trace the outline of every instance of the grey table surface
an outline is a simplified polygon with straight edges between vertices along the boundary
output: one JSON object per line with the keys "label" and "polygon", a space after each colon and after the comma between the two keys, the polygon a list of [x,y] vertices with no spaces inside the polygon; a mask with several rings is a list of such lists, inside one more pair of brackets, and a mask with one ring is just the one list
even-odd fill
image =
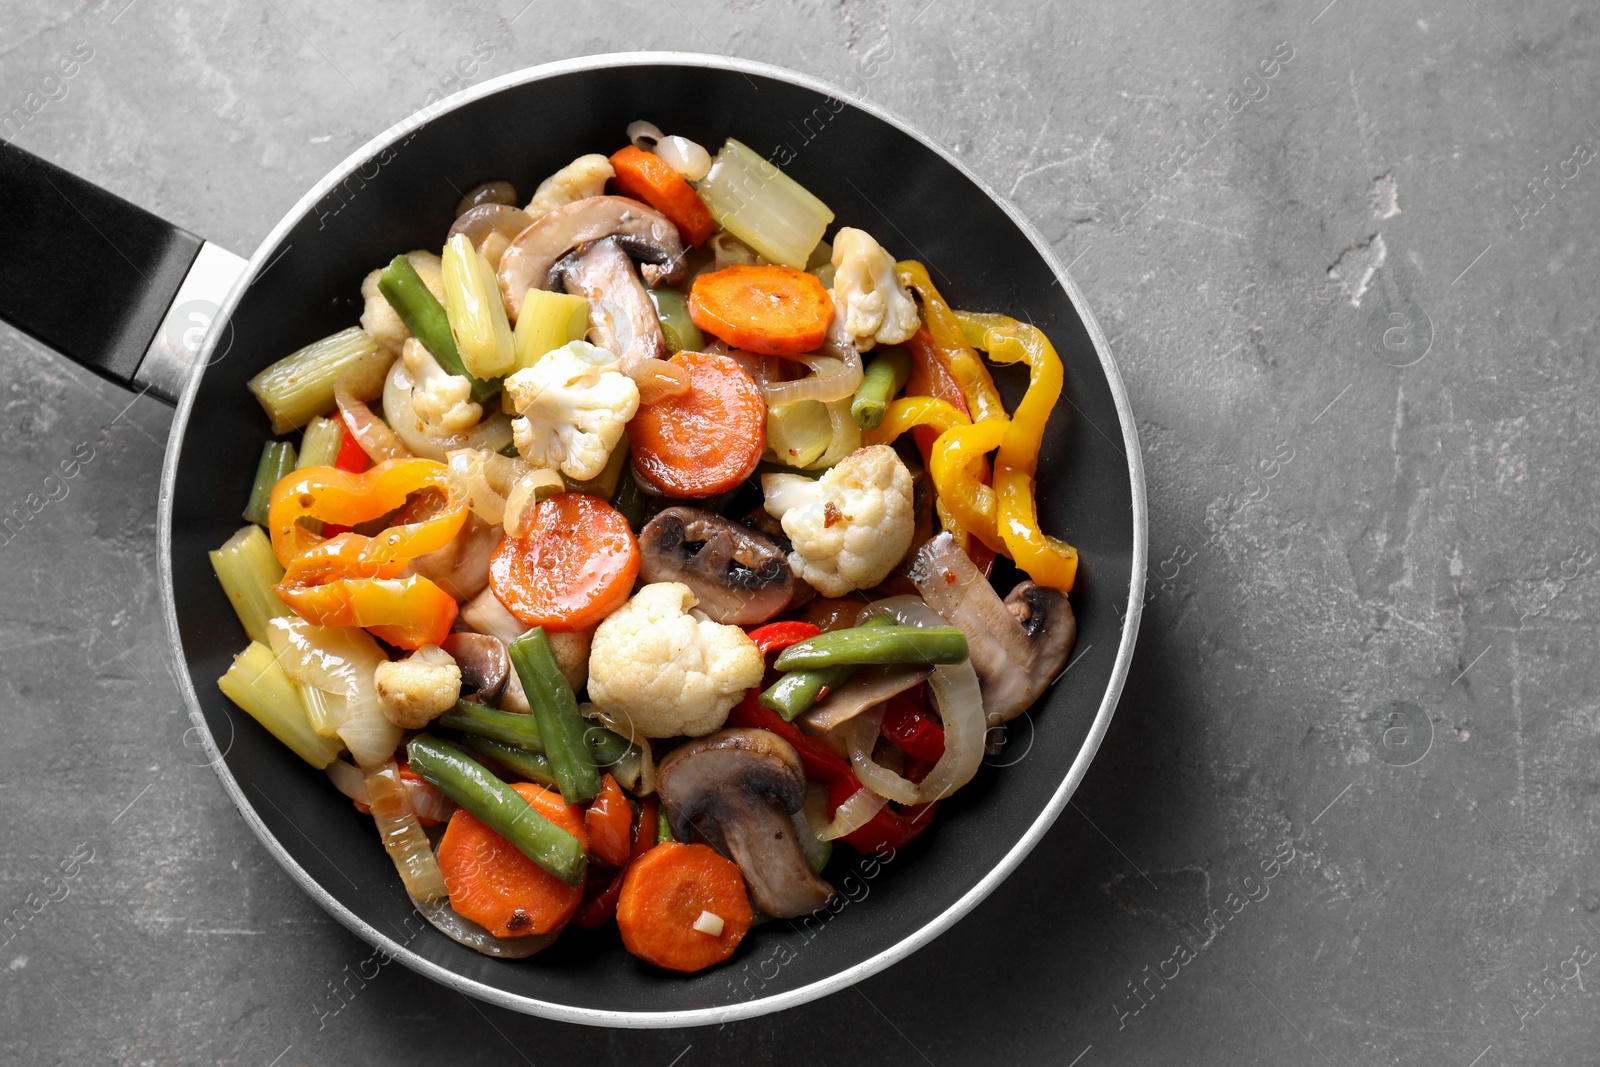
{"label": "grey table surface", "polygon": [[[1595,315],[1600,59],[1593,5],[1492,0],[1277,0],[1188,3],[739,0],[556,6],[548,0],[373,5],[167,0],[55,5],[0,1],[0,108],[45,98],[15,141],[241,254],[334,162],[412,109],[481,41],[493,50],[476,79],[563,57],[641,47],[712,51],[775,62],[841,81],[873,66],[867,94],[948,145],[1034,219],[1072,270],[1109,335],[1132,399],[1148,472],[1152,591],[1121,710],[1074,804],[1012,878],[952,931],[899,966],[827,999],[771,1018],[685,1032],[616,1032],[553,1024],[469,1002],[393,967],[335,1013],[329,986],[369,952],[300,892],[247,831],[209,769],[191,765],[159,611],[155,499],[170,410],[101,382],[15,332],[0,331],[0,505],[52,498],[0,551],[0,799],[0,911],[48,902],[0,946],[0,1061],[23,1064],[694,1063],[1437,1064],[1594,1064],[1600,973],[1582,973],[1600,940],[1597,574]],[[80,43],[93,51],[69,81],[45,80]],[[91,456],[69,482],[45,480],[73,452]]]}

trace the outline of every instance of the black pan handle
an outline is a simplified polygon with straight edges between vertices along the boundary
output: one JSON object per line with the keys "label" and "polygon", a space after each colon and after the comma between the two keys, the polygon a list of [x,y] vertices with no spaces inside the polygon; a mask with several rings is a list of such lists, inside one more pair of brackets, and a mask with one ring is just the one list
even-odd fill
{"label": "black pan handle", "polygon": [[104,378],[175,402],[188,378],[218,304],[244,267],[244,260],[8,142],[0,141],[0,208],[6,247],[0,257],[0,318]]}

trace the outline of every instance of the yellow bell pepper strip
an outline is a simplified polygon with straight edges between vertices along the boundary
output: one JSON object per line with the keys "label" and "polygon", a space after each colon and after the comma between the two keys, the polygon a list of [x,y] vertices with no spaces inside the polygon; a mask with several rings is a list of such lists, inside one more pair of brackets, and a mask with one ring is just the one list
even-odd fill
{"label": "yellow bell pepper strip", "polygon": [[447,637],[459,610],[456,600],[428,579],[415,575],[380,578],[345,578],[312,585],[298,584],[288,577],[275,588],[281,598],[307,622],[325,626],[362,626],[386,642],[409,650],[440,643]]}
{"label": "yellow bell pepper strip", "polygon": [[[939,498],[941,518],[973,536],[996,553],[1010,555],[1008,545],[998,531],[997,491],[982,481],[985,454],[999,447],[1012,425],[1007,419],[992,419],[965,426],[956,426],[942,433],[934,444],[930,458],[929,471]],[[951,533],[961,539],[954,528]]]}
{"label": "yellow bell pepper strip", "polygon": [[957,317],[932,283],[926,267],[918,261],[908,260],[897,263],[896,269],[902,283],[915,290],[921,301],[923,317],[927,325],[927,335],[920,331],[907,344],[913,347],[931,341],[964,395],[973,421],[983,421],[993,418],[1004,418],[1006,413],[991,376],[966,336]]}
{"label": "yellow bell pepper strip", "polygon": [[1062,361],[1045,335],[1035,327],[1002,315],[956,312],[966,338],[999,363],[1026,362],[1030,369],[1030,382],[1001,439],[994,464],[993,482],[997,499],[997,528],[1014,562],[1038,584],[1068,592],[1073,587],[1077,565],[1077,552],[1072,546],[1042,533],[1038,525],[1035,496],[1035,475],[1046,424],[1063,388]]}
{"label": "yellow bell pepper strip", "polygon": [[908,396],[892,401],[878,426],[862,433],[862,446],[891,443],[903,434],[916,427],[925,426],[932,427],[941,433],[958,426],[970,426],[970,420],[966,413],[944,400],[929,396]]}
{"label": "yellow bell pepper strip", "polygon": [[435,461],[418,457],[385,461],[364,472],[354,473],[324,466],[301,468],[282,479],[273,488],[268,522],[275,555],[287,570],[307,554],[327,565],[321,571],[328,576],[376,576],[375,566],[406,561],[446,546],[458,534],[468,514],[463,502],[451,501],[424,520],[392,527],[373,537],[348,532],[328,539],[302,525],[300,519],[313,519],[349,527],[385,516],[404,505],[412,494],[433,488],[448,500],[447,467]]}

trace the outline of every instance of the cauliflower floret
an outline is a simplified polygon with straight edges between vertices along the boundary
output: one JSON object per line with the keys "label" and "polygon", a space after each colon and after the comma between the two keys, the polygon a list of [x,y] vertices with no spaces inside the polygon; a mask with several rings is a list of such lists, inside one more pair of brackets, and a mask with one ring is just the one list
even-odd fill
{"label": "cauliflower floret", "polygon": [[793,548],[788,560],[794,573],[827,597],[841,597],[854,590],[873,587],[883,581],[909,550],[914,533],[913,486],[912,476],[891,447],[876,445],[857,450],[814,481],[799,475],[769,474],[762,477],[766,511],[779,520]]}
{"label": "cauliflower floret", "polygon": [[477,425],[483,416],[481,405],[471,400],[471,383],[465,376],[449,374],[416,338],[407,338],[402,348],[401,360],[412,379],[412,404],[415,415],[429,428],[444,436],[462,433]]}
{"label": "cauliflower floret", "polygon": [[625,604],[599,624],[593,638],[589,662],[588,694],[592,702],[630,724],[636,735],[655,738],[705,735],[722,727],[728,713],[748,689],[761,683],[765,660],[754,642],[738,627],[716,623],[689,610],[698,602],[688,586],[678,583],[657,583],[644,586]]}
{"label": "cauliflower floret", "polygon": [[896,344],[909,340],[919,327],[919,315],[915,303],[898,279],[894,261],[874,239],[862,230],[847,227],[839,230],[835,237],[831,262],[835,269],[832,293],[838,314],[842,317],[846,329],[861,350],[870,349],[875,343]]}
{"label": "cauliflower floret", "polygon": [[590,480],[601,473],[639,405],[639,391],[632,379],[618,370],[614,354],[582,341],[574,341],[541,357],[535,365],[517,372],[504,380],[505,391],[520,417],[512,422],[514,441],[522,457],[535,467],[556,468],[574,480]]}
{"label": "cauliflower floret", "polygon": [[601,195],[605,189],[605,185],[614,175],[614,170],[606,156],[599,154],[588,154],[579,157],[540,183],[525,211],[535,220],[570,203],[589,197]]}
{"label": "cauliflower floret", "polygon": [[[378,284],[384,268],[378,268],[365,277],[360,290],[366,304],[359,322],[381,349],[397,356],[401,353],[403,343],[412,335],[398,315],[379,291]],[[430,292],[442,302],[444,294],[440,256],[426,251],[418,250],[407,253],[407,257]]]}
{"label": "cauliflower floret", "polygon": [[391,723],[403,729],[418,729],[454,706],[460,694],[461,671],[452,657],[437,646],[427,644],[403,660],[379,663],[375,669],[374,680],[382,712]]}

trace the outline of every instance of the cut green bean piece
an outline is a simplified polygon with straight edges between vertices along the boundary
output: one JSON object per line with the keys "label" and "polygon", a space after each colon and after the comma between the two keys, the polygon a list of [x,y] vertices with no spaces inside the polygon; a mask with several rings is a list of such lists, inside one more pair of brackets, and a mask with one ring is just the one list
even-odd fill
{"label": "cut green bean piece", "polygon": [[523,797],[470,756],[426,733],[414,737],[406,747],[411,770],[433,785],[462,808],[494,830],[541,867],[571,885],[581,885],[586,867],[585,849],[576,837],[539,814]]}
{"label": "cut green bean piece", "polygon": [[[851,678],[858,668],[854,666],[840,666],[816,670],[794,670],[787,673],[761,694],[759,700],[762,705],[776,712],[787,721],[791,721],[817,703],[824,691],[836,690]],[[857,628],[893,625],[893,617],[886,615],[876,615],[858,623]]]}
{"label": "cut green bean piece", "polygon": [[788,670],[888,664],[950,664],[962,662],[969,657],[966,637],[958,627],[925,627],[894,625],[869,627],[861,626],[819,635],[784,650],[775,662],[776,669]]}
{"label": "cut green bean piece", "polygon": [[[459,700],[455,707],[436,720],[439,727],[486,738],[533,752],[544,753],[544,744],[537,719],[532,715],[504,711],[471,701]],[[631,746],[627,739],[597,724],[584,722],[583,738],[600,766],[610,766],[625,757]]]}
{"label": "cut green bean piece", "polygon": [[295,469],[296,457],[294,446],[287,442],[269,441],[264,446],[250,494],[242,516],[246,521],[263,526],[267,524],[272,489],[280,479]]}
{"label": "cut green bean piece", "polygon": [[479,380],[468,374],[457,348],[444,307],[424,283],[407,257],[401,254],[394,258],[380,276],[379,291],[419,342],[430,352],[447,373],[467,377],[471,383],[473,400],[481,404],[500,390],[498,382]]}
{"label": "cut green bean piece", "polygon": [[546,787],[554,789],[559,787],[549,761],[543,754],[484,737],[470,735],[462,739],[463,746],[475,754],[496,761],[508,770]]}
{"label": "cut green bean piece", "polygon": [[871,430],[879,426],[890,403],[905,385],[911,371],[911,356],[906,350],[898,346],[890,346],[879,351],[867,366],[861,383],[856,390],[851,407],[852,416],[862,429]]}
{"label": "cut green bean piece", "polygon": [[513,642],[508,650],[538,726],[545,753],[558,780],[563,797],[570,805],[594,800],[600,790],[601,784],[594,754],[585,738],[588,725],[579,712],[573,691],[559,670],[543,629],[535,628]]}

